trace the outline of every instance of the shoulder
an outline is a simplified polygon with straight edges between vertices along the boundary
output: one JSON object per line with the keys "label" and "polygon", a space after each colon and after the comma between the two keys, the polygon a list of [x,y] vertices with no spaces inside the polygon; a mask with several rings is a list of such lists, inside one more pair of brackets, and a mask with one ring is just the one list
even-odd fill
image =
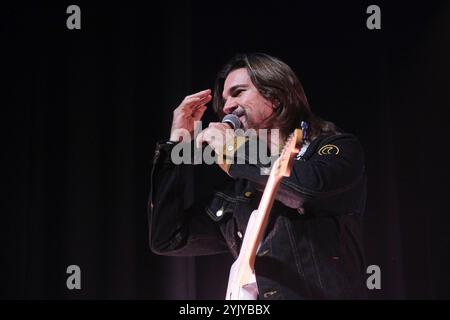
{"label": "shoulder", "polygon": [[363,158],[363,149],[361,143],[355,135],[348,133],[341,132],[337,132],[337,133],[322,135],[319,136],[310,142],[307,150],[304,155],[305,160],[306,159],[316,156],[359,156]]}

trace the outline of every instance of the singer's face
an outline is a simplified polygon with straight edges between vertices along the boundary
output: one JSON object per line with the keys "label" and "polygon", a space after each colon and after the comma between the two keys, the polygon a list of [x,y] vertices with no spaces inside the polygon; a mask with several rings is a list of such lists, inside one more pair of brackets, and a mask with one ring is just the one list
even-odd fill
{"label": "singer's face", "polygon": [[252,82],[245,67],[230,72],[225,80],[224,85],[223,98],[225,102],[223,110],[225,114],[233,113],[239,105],[244,109],[244,114],[240,118],[244,130],[251,129],[257,129],[266,128],[266,122],[273,112],[273,104],[262,96]]}

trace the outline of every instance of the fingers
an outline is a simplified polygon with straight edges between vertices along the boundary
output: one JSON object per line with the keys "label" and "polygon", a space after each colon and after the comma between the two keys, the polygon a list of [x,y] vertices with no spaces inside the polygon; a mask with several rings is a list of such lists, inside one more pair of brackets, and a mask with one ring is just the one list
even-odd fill
{"label": "fingers", "polygon": [[195,140],[195,143],[197,148],[201,148],[203,141],[203,136],[204,132],[203,131],[199,134],[198,134]]}
{"label": "fingers", "polygon": [[206,96],[186,98],[182,101],[181,105],[186,106],[193,106],[209,102],[212,98],[212,96],[210,95],[206,95]]}
{"label": "fingers", "polygon": [[197,121],[201,119],[203,115],[207,108],[205,105],[201,105],[193,112],[192,117],[195,120],[193,121]]}
{"label": "fingers", "polygon": [[209,102],[212,98],[210,89],[207,89],[185,97],[182,103],[182,105],[189,106],[189,107],[196,106]]}
{"label": "fingers", "polygon": [[205,95],[207,96],[197,97],[191,98],[183,100],[182,104],[180,105],[183,110],[188,111],[193,111],[197,110],[200,106],[204,105],[211,101],[212,97],[211,95]]}
{"label": "fingers", "polygon": [[205,142],[212,146],[215,151],[220,151],[226,141],[226,137],[228,133],[227,130],[233,131],[225,124],[221,123],[209,123],[209,127],[200,132],[196,138],[196,144],[197,148],[201,148],[203,142]]}
{"label": "fingers", "polygon": [[199,120],[203,115],[203,114],[206,109],[206,104],[212,100],[211,90],[207,89],[185,97],[181,104],[173,111],[180,116],[187,119],[192,118],[195,120]]}
{"label": "fingers", "polygon": [[196,147],[201,149],[203,142],[210,143],[212,139],[212,136],[209,128],[207,128],[200,132],[196,138]]}
{"label": "fingers", "polygon": [[209,143],[211,138],[211,137],[208,131],[208,128],[207,128],[200,132],[196,138],[196,147],[201,149],[203,142]]}
{"label": "fingers", "polygon": [[193,98],[206,96],[210,94],[211,94],[211,90],[210,89],[206,89],[206,90],[201,91],[193,94],[191,95],[186,96],[186,98]]}

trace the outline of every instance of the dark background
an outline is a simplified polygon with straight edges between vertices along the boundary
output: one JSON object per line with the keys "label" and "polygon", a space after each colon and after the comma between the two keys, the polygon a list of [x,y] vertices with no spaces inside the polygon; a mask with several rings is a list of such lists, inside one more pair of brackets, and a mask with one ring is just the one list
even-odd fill
{"label": "dark background", "polygon": [[[0,229],[1,273],[0,298],[8,299],[223,299],[231,258],[227,256],[192,258],[163,257],[152,254],[149,249],[146,211],[151,165],[155,141],[168,137],[172,111],[186,95],[212,86],[216,72],[234,53],[260,51],[279,57],[294,69],[302,82],[314,112],[360,137],[365,150],[368,175],[368,204],[365,220],[366,265],[380,265],[382,289],[368,292],[372,299],[427,299],[450,298],[450,222],[448,204],[448,145],[450,54],[450,5],[448,1],[390,3],[378,2],[349,3],[300,1],[296,2],[163,2],[144,5],[127,2],[103,4],[64,1],[57,4],[39,3],[1,6],[2,92],[1,96],[3,183]],[[66,268],[74,263],[82,269],[82,290],[66,289]],[[371,3],[381,6],[382,30],[368,30],[366,9]],[[68,30],[66,9],[72,3],[81,7],[81,30]],[[215,120],[214,112],[207,110],[206,119]]]}

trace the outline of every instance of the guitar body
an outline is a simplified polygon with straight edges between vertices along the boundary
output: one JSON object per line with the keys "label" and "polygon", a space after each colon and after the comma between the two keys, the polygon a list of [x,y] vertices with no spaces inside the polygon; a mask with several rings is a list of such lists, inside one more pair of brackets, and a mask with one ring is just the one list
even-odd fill
{"label": "guitar body", "polygon": [[[245,251],[241,249],[239,256],[236,261],[232,265],[230,272],[226,296],[226,300],[256,300],[258,294],[254,269],[246,262],[244,253]],[[245,234],[248,234],[253,228],[258,211],[254,210],[251,215],[248,222]],[[249,237],[244,238],[242,248],[246,247]]]}
{"label": "guitar body", "polygon": [[227,289],[226,300],[257,300],[258,293],[255,276],[254,272],[251,273],[249,279],[248,283],[244,284],[240,284],[238,280],[239,261],[236,260],[231,267],[230,272],[229,280]]}

